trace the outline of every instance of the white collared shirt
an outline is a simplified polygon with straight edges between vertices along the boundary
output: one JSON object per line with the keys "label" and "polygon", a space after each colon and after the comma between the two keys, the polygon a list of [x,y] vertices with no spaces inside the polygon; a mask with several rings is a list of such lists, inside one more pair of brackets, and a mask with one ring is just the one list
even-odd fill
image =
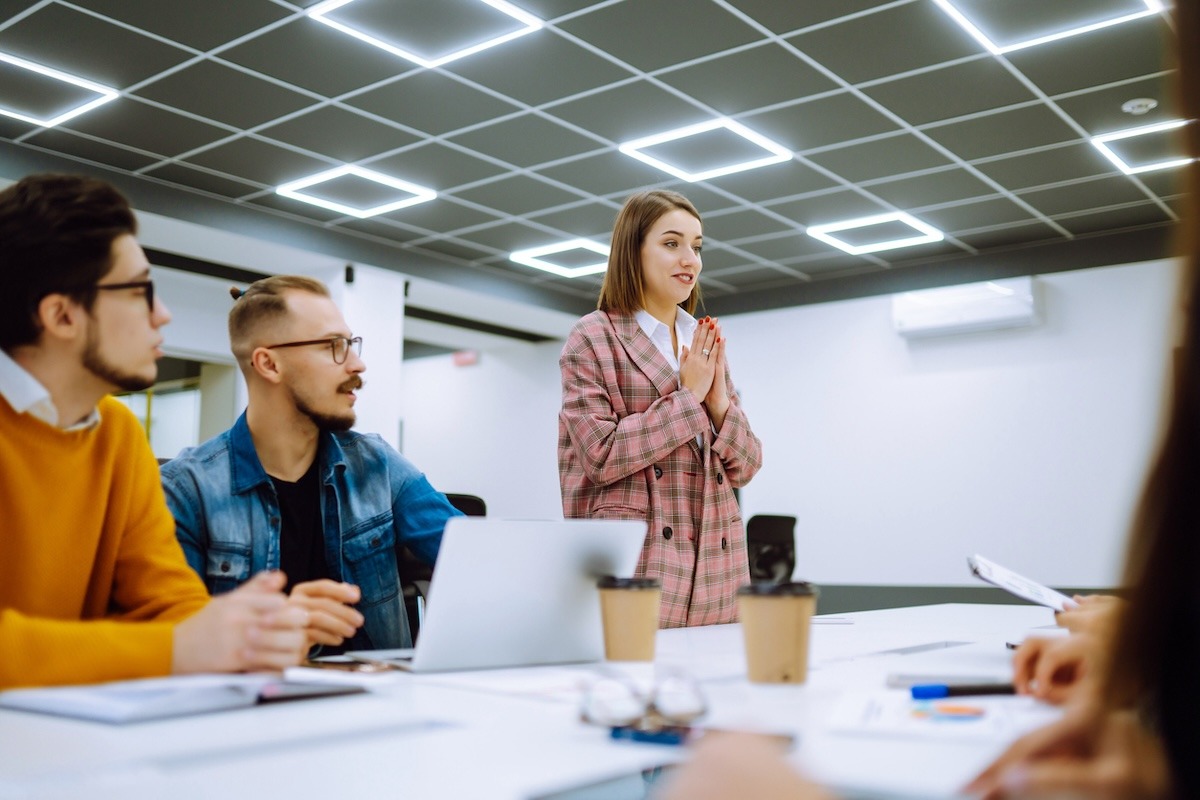
{"label": "white collared shirt", "polygon": [[643,332],[649,337],[659,351],[677,373],[680,367],[679,358],[682,346],[690,344],[697,326],[697,320],[681,308],[677,307],[675,331],[680,350],[676,352],[672,345],[670,328],[643,309],[636,312],[635,318]]}
{"label": "white collared shirt", "polygon": [[[54,405],[49,391],[31,374],[22,367],[5,352],[0,349],[0,394],[18,414],[27,414],[54,427],[60,427],[58,410]],[[100,422],[99,409],[93,408],[90,414],[79,422],[62,429],[72,431],[86,429],[94,426]]]}

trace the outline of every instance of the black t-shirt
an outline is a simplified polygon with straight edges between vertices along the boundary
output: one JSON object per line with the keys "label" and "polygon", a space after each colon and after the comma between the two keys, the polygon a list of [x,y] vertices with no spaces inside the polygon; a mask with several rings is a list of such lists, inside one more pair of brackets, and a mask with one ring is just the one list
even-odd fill
{"label": "black t-shirt", "polygon": [[272,476],[279,503],[281,521],[280,542],[280,566],[287,577],[287,593],[295,584],[330,577],[325,556],[325,546],[320,508],[319,455],[299,481],[289,482]]}

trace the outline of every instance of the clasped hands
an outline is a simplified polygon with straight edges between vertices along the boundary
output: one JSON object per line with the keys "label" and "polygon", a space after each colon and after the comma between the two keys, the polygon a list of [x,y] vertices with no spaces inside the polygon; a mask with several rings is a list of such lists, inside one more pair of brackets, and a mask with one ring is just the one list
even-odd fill
{"label": "clasped hands", "polygon": [[680,383],[703,404],[715,428],[720,430],[730,403],[725,373],[725,339],[721,334],[721,329],[717,320],[707,316],[699,320],[690,345],[683,345],[680,361]]}

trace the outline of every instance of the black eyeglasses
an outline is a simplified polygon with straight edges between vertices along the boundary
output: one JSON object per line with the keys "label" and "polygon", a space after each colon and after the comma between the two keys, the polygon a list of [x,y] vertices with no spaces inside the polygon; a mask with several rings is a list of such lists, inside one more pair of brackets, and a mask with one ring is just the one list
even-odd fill
{"label": "black eyeglasses", "polygon": [[130,289],[144,289],[144,295],[148,308],[153,314],[155,297],[154,284],[152,280],[144,280],[131,282],[112,284],[98,284],[93,287],[99,291],[110,291]]}
{"label": "black eyeglasses", "polygon": [[352,347],[356,355],[361,356],[362,346],[362,337],[350,338],[340,336],[329,338],[291,342],[267,346],[266,349],[270,349],[314,345],[326,345],[330,347],[334,363],[341,364],[346,361],[349,352]]}

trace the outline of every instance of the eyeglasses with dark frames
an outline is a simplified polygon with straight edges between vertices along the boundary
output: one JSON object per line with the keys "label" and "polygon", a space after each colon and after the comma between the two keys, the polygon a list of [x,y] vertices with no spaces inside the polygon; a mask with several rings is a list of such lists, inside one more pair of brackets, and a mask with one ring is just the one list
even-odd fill
{"label": "eyeglasses with dark frames", "polygon": [[339,336],[328,338],[291,342],[267,346],[266,349],[286,348],[313,345],[326,345],[330,347],[334,364],[344,364],[352,347],[356,355],[361,356],[362,348],[362,337],[350,338]]}
{"label": "eyeglasses with dark frames", "polygon": [[148,279],[146,280],[112,284],[96,284],[93,288],[99,291],[111,291],[133,289],[144,289],[144,296],[149,310],[153,314],[154,307],[155,295],[154,282]]}

